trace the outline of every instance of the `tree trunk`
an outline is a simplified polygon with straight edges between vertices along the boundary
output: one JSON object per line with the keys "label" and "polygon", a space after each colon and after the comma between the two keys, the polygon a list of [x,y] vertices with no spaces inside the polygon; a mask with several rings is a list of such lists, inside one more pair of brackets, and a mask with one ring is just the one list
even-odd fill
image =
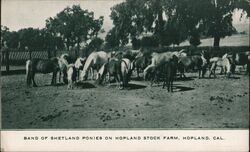
{"label": "tree trunk", "polygon": [[219,47],[220,45],[219,46],[220,42],[220,37],[219,36],[215,36],[214,39],[214,47]]}
{"label": "tree trunk", "polygon": [[158,15],[158,30],[157,28],[158,33],[156,34],[158,34],[159,42],[159,47],[161,48],[163,44],[163,25],[164,27],[163,23],[164,25],[163,18],[163,14],[162,7],[159,0],[158,2],[157,0],[157,6],[158,12],[157,17]]}

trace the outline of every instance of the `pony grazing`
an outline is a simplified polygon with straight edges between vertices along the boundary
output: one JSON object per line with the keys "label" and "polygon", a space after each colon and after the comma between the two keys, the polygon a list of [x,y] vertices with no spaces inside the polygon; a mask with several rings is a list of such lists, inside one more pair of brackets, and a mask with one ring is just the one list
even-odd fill
{"label": "pony grazing", "polygon": [[26,70],[27,86],[30,86],[33,82],[33,87],[37,87],[37,85],[34,80],[36,72],[37,73],[42,73],[44,74],[53,73],[51,84],[51,85],[55,85],[56,83],[56,77],[57,73],[59,70],[59,63],[58,58],[53,58],[49,59],[32,59],[27,61],[26,64]]}
{"label": "pony grazing", "polygon": [[133,67],[132,71],[133,70],[136,68],[137,74],[137,78],[139,78],[139,75],[140,71],[145,69],[149,64],[149,59],[146,58],[148,57],[142,56],[141,56],[137,58],[132,62]]}
{"label": "pony grazing", "polygon": [[123,58],[121,61],[121,70],[122,74],[123,86],[122,86],[123,88],[128,86],[128,82],[130,81],[130,78],[132,74],[132,70],[133,66],[131,62],[128,58]]}
{"label": "pony grazing", "polygon": [[202,77],[203,79],[206,71],[207,60],[206,62],[206,59],[202,56],[204,55],[198,56],[200,55],[195,55],[193,56],[188,56],[182,57],[179,59],[178,68],[179,72],[180,70],[180,77],[182,77],[182,75],[185,79],[186,77],[184,73],[184,71],[189,69],[193,69],[197,68],[199,74],[198,77],[199,79],[202,73]]}
{"label": "pony grazing", "polygon": [[149,65],[145,68],[143,74],[144,72],[144,81],[145,79],[146,74],[147,76],[148,69],[150,69],[152,67],[156,66],[160,66],[167,62],[171,60],[173,56],[172,52],[168,52],[160,53],[153,52],[151,55],[152,59],[151,57],[151,64]]}
{"label": "pony grazing", "polygon": [[232,68],[231,70],[232,65],[231,61],[228,58],[228,54],[225,54],[222,58],[218,57],[214,57],[210,59],[210,64],[211,64],[209,77],[211,77],[212,73],[214,76],[215,77],[216,77],[215,72],[217,66],[222,68],[222,71],[224,71],[228,78],[230,76],[231,72]]}
{"label": "pony grazing", "polygon": [[132,73],[132,65],[129,59],[125,58],[124,58],[121,60],[120,60],[116,58],[111,58],[108,62],[103,65],[98,72],[98,80],[100,85],[104,79],[104,76],[105,78],[106,74],[109,74],[109,85],[110,83],[110,76],[113,76],[117,84],[117,88],[118,86],[121,90],[122,89],[128,86],[128,82]]}
{"label": "pony grazing", "polygon": [[99,84],[101,84],[103,82],[104,78],[106,75],[107,73],[109,76],[108,80],[109,82],[110,85],[110,77],[113,76],[117,84],[117,87],[120,87],[121,86],[120,82],[121,83],[122,76],[121,67],[121,60],[120,60],[116,58],[111,58],[107,63],[103,64],[99,71],[98,72],[98,79],[97,79]]}
{"label": "pony grazing", "polygon": [[[80,80],[87,80],[88,75],[88,71],[92,68],[93,70],[97,70],[98,71],[101,67],[102,65],[108,61],[108,59],[110,56],[109,54],[103,51],[98,51],[100,52],[92,52],[88,57],[86,61],[82,72],[81,71],[81,75]],[[93,79],[94,75],[94,73],[92,76]]]}

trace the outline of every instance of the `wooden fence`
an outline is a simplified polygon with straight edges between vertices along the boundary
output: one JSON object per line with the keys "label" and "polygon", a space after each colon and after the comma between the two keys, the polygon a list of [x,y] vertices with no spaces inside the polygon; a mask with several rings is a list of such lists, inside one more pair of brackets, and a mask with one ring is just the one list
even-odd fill
{"label": "wooden fence", "polygon": [[50,51],[29,51],[17,50],[5,49],[1,51],[1,57],[0,55],[1,63],[1,67],[4,66],[5,66],[5,70],[7,74],[10,70],[10,66],[20,66],[25,65],[26,61],[33,58],[48,59],[52,57],[59,56],[64,53],[66,53],[66,51],[49,52]]}

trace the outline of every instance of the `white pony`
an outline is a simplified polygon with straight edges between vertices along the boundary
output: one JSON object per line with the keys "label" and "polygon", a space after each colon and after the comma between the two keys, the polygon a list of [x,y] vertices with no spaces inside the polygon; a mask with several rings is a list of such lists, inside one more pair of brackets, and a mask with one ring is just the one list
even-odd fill
{"label": "white pony", "polygon": [[[110,57],[110,54],[107,53],[103,51],[98,51],[100,52],[92,52],[88,57],[86,61],[82,72],[81,73],[80,80],[86,80],[88,75],[88,72],[90,69],[91,68],[98,71],[101,67],[103,64],[107,62],[109,57]],[[94,75],[93,73],[92,78]]]}
{"label": "white pony", "polygon": [[73,89],[74,86],[76,81],[77,73],[76,72],[76,68],[74,64],[71,64],[67,65],[67,73],[68,85],[68,89]]}
{"label": "white pony", "polygon": [[223,70],[228,77],[229,77],[231,73],[231,63],[229,59],[228,58],[228,54],[226,53],[222,58],[218,57],[214,57],[209,60],[212,65],[210,69],[210,73],[209,76],[210,78],[213,73],[214,77],[216,77],[215,72],[217,66],[222,68],[222,72]]}
{"label": "white pony", "polygon": [[143,74],[144,72],[144,79],[146,78],[145,75],[146,76],[148,71],[151,67],[158,66],[159,66],[171,60],[173,56],[173,52],[169,52],[159,53],[153,52],[151,56],[152,57],[151,60],[151,64],[149,65],[145,68]]}
{"label": "white pony", "polygon": [[82,58],[83,57],[78,57],[80,58],[76,58],[78,59],[76,60],[74,65],[76,69],[77,73],[78,81],[80,77],[80,73],[82,72],[84,66],[87,59],[86,57]]}
{"label": "white pony", "polygon": [[63,54],[59,57],[57,57],[59,66],[59,82],[61,82],[61,74],[63,73],[64,78],[63,76],[64,83],[65,81],[66,77],[65,79],[67,68],[68,64],[69,65],[68,61],[69,57],[69,55],[65,53],[66,54]]}

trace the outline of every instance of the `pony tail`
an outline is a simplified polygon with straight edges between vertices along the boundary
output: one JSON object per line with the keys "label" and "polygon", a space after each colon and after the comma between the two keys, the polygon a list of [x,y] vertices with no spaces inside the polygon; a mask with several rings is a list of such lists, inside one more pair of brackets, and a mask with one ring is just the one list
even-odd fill
{"label": "pony tail", "polygon": [[27,86],[30,86],[31,82],[31,60],[27,60],[26,63],[26,76]]}

